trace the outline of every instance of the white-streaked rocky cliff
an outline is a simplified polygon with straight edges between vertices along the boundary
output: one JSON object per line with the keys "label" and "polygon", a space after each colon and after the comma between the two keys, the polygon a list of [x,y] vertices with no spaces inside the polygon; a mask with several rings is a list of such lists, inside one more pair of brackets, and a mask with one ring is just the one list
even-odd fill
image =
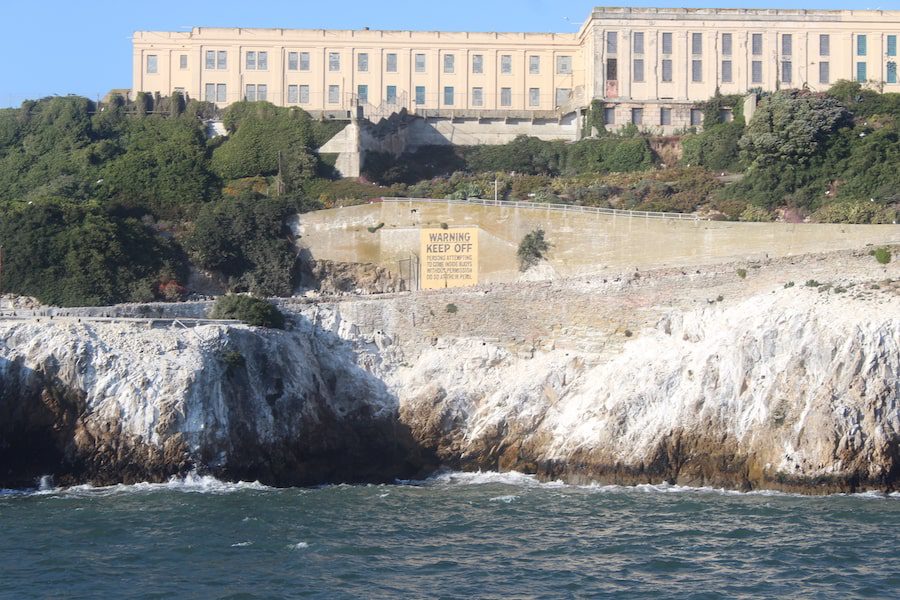
{"label": "white-streaked rocky cliff", "polygon": [[[290,331],[280,332],[225,325],[164,329],[69,320],[0,322],[0,470],[0,485],[21,484],[34,474],[52,472],[63,481],[129,481],[161,478],[191,469],[285,485],[338,481],[388,480],[423,473],[439,464],[466,469],[519,470],[567,480],[629,483],[666,481],[742,489],[767,488],[815,492],[898,488],[900,480],[900,286],[893,272],[862,253],[752,265],[745,280],[728,265],[704,270],[599,275],[577,280],[481,288],[452,292],[285,304],[292,314]],[[814,276],[832,283],[831,289],[785,284]]]}

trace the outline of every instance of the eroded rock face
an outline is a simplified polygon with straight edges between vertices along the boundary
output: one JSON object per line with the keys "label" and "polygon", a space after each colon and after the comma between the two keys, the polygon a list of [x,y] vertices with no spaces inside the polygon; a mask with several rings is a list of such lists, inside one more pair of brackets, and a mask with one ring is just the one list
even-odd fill
{"label": "eroded rock face", "polygon": [[42,475],[52,475],[59,484],[158,481],[196,469],[229,479],[248,479],[276,485],[302,485],[350,481],[382,481],[419,475],[433,466],[397,419],[396,400],[381,383],[346,356],[345,342],[329,337],[237,327],[207,326],[194,329],[152,330],[123,324],[87,323],[57,319],[53,322],[4,324],[0,330],[0,486],[27,487]]}
{"label": "eroded rock face", "polygon": [[300,261],[301,277],[301,284],[304,288],[311,289],[327,295],[341,295],[352,294],[361,295],[390,293],[404,291],[406,287],[405,283],[399,276],[384,268],[370,263],[349,263],[326,260],[313,260],[307,257]]}
{"label": "eroded rock face", "polygon": [[410,370],[397,373],[392,383],[401,397],[401,416],[422,444],[434,448],[440,458],[458,467],[525,471],[570,481],[630,484],[667,481],[677,484],[741,489],[764,488],[821,493],[866,489],[896,490],[900,476],[900,316],[886,312],[866,314],[847,312],[844,303],[810,306],[802,296],[783,294],[756,297],[724,310],[718,307],[672,315],[627,343],[621,352],[592,364],[583,358],[560,352],[540,352],[529,358],[466,340],[424,352]]}
{"label": "eroded rock face", "polygon": [[[495,297],[492,289],[340,302],[294,303],[289,332],[222,326],[162,329],[64,319],[0,323],[0,486],[32,485],[36,477],[52,473],[60,483],[159,480],[196,468],[229,479],[257,480],[281,486],[343,481],[383,481],[424,475],[439,464],[460,469],[518,470],[573,482],[640,483],[666,481],[686,485],[821,493],[900,488],[900,304],[894,289],[882,284],[856,296],[768,286],[730,303],[715,302],[661,307],[667,289],[596,283],[610,297],[595,322],[579,321],[582,303],[560,296],[551,319],[536,323],[534,303],[558,295],[533,286]],[[639,297],[645,300],[628,318],[651,315],[626,336],[608,308],[623,306]],[[450,300],[460,305],[459,313],[445,312]],[[539,329],[542,342],[522,335]],[[594,289],[582,284],[582,294],[593,299]],[[734,272],[722,276],[733,291]]]}

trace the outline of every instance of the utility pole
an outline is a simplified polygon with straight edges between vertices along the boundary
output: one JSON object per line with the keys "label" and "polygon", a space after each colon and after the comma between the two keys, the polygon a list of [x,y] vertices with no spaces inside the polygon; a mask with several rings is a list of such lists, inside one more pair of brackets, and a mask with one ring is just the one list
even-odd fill
{"label": "utility pole", "polygon": [[499,181],[497,176],[495,174],[495,193],[494,195],[495,205],[499,204],[498,200],[499,192]]}

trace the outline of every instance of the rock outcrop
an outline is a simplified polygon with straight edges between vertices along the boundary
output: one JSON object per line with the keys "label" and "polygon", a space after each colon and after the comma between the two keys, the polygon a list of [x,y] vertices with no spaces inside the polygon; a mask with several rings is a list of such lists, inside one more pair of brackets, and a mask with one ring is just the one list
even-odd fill
{"label": "rock outcrop", "polygon": [[132,325],[59,319],[0,324],[0,487],[31,486],[40,475],[51,474],[58,483],[160,481],[196,469],[227,479],[248,479],[276,485],[309,485],[329,482],[378,481],[419,475],[434,467],[397,419],[398,405],[383,383],[366,372],[346,355],[346,344],[330,337],[238,327],[206,326],[189,329],[149,329]]}
{"label": "rock outcrop", "polygon": [[[868,256],[861,253],[758,264],[736,276],[734,264],[693,271],[634,272],[605,277],[323,302],[284,301],[291,327],[285,332],[224,325],[160,329],[135,324],[98,322],[82,317],[0,322],[0,486],[30,485],[40,475],[53,474],[60,483],[160,480],[195,468],[228,479],[255,479],[280,486],[342,481],[385,481],[422,475],[439,465],[462,469],[516,470],[574,482],[658,483],[819,493],[900,489],[900,283]],[[857,274],[828,285],[795,286],[792,279],[836,277],[839,272]]]}

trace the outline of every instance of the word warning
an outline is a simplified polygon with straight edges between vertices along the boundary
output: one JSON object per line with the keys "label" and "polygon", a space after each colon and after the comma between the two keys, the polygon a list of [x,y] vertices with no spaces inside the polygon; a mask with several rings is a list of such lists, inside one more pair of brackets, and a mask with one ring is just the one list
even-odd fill
{"label": "word warning", "polygon": [[449,230],[439,229],[421,229],[420,288],[425,289],[433,289],[472,286],[478,284],[478,228],[466,228]]}

